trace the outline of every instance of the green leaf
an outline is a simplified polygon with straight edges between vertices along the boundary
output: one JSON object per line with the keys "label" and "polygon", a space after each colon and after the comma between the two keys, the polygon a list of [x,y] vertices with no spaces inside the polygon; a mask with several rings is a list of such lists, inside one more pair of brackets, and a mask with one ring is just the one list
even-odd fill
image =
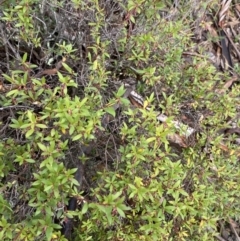
{"label": "green leaf", "polygon": [[112,195],[113,199],[114,200],[121,196],[122,192],[123,191],[120,191]]}
{"label": "green leaf", "polygon": [[92,68],[92,70],[96,70],[98,66],[98,61],[96,59],[93,63]]}
{"label": "green leaf", "polygon": [[48,127],[44,124],[36,124],[36,127],[42,128],[43,129]]}
{"label": "green leaf", "polygon": [[35,116],[32,112],[28,110],[27,113],[28,117],[30,120],[30,121],[34,123],[35,121]]}
{"label": "green leaf", "polygon": [[46,151],[47,149],[48,148],[41,143],[37,143],[38,147],[43,151]]}
{"label": "green leaf", "polygon": [[23,26],[23,23],[18,23],[14,26],[16,27],[20,27]]}
{"label": "green leaf", "polygon": [[75,141],[80,139],[81,137],[82,139],[82,134],[77,134],[79,135],[74,136],[72,140]]}
{"label": "green leaf", "polygon": [[33,124],[29,123],[27,123],[20,126],[21,129],[25,129],[31,126]]}
{"label": "green leaf", "polygon": [[14,83],[13,79],[7,75],[6,74],[2,74],[4,78],[10,82],[10,83]]}
{"label": "green leaf", "polygon": [[35,163],[35,160],[31,159],[26,159],[26,162],[31,163]]}
{"label": "green leaf", "polygon": [[26,138],[30,137],[33,133],[34,131],[34,129],[31,129],[27,131],[26,134]]}
{"label": "green leaf", "polygon": [[51,185],[48,186],[45,186],[44,189],[45,193],[46,192],[54,187]]}
{"label": "green leaf", "polygon": [[68,73],[73,74],[74,73],[72,69],[65,63],[63,62],[62,64],[65,69],[66,69]]}
{"label": "green leaf", "polygon": [[23,6],[22,5],[18,5],[14,7],[16,8],[14,9],[19,10],[23,8]]}
{"label": "green leaf", "polygon": [[23,63],[25,63],[27,59],[27,53],[24,53],[23,57],[22,58]]}
{"label": "green leaf", "polygon": [[120,98],[121,103],[126,106],[129,106],[130,102],[127,98]]}
{"label": "green leaf", "polygon": [[73,179],[72,182],[74,185],[79,186],[79,182],[75,179]]}
{"label": "green leaf", "polygon": [[104,109],[106,110],[105,111],[110,114],[114,117],[115,117],[116,113],[115,114],[115,109],[112,107],[108,107]]}
{"label": "green leaf", "polygon": [[66,76],[65,78],[61,73],[62,72],[57,72],[58,76],[60,82],[64,83],[68,82],[66,80]]}
{"label": "green leaf", "polygon": [[19,92],[19,90],[17,89],[16,89],[9,91],[6,95],[7,97],[15,94]]}
{"label": "green leaf", "polygon": [[118,90],[118,91],[116,95],[117,98],[121,97],[125,92],[126,91],[124,87],[124,85],[121,85],[119,89]]}
{"label": "green leaf", "polygon": [[88,204],[89,203],[85,202],[81,210],[82,214],[85,214],[88,210]]}
{"label": "green leaf", "polygon": [[78,106],[78,107],[82,107],[88,100],[88,98],[86,97],[84,98],[83,99]]}
{"label": "green leaf", "polygon": [[51,227],[47,227],[45,232],[47,239],[47,241],[51,241],[52,237],[53,228]]}
{"label": "green leaf", "polygon": [[112,208],[111,206],[107,206],[97,205],[98,209],[105,213],[107,218],[110,225],[112,225],[113,222],[112,217]]}
{"label": "green leaf", "polygon": [[125,213],[124,213],[122,209],[121,211],[121,209],[117,207],[117,211],[121,217],[125,218]]}
{"label": "green leaf", "polygon": [[156,140],[156,137],[149,137],[151,138],[147,138],[146,141],[148,143],[150,143]]}
{"label": "green leaf", "polygon": [[72,124],[69,130],[69,134],[72,135],[74,133],[75,129],[75,128]]}

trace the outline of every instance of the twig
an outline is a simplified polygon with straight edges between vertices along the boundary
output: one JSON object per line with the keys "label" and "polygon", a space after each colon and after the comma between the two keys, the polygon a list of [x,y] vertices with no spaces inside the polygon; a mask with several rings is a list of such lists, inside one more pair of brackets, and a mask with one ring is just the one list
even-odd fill
{"label": "twig", "polygon": [[196,56],[197,57],[204,58],[208,58],[208,56],[202,55],[196,53],[190,52],[184,52],[181,54],[185,55]]}
{"label": "twig", "polygon": [[230,42],[237,54],[240,61],[240,53],[237,48],[233,41],[230,37],[228,33],[223,29],[224,32]]}
{"label": "twig", "polygon": [[32,109],[33,111],[34,108],[28,106],[24,106],[12,105],[14,106],[10,106],[2,107],[1,106],[0,111],[8,109],[17,108],[21,108]]}
{"label": "twig", "polygon": [[3,24],[0,24],[1,32],[1,34],[5,48],[6,56],[6,62],[8,72],[9,70],[9,62],[10,64],[9,59],[9,54],[7,42],[7,39],[3,30]]}
{"label": "twig", "polygon": [[240,241],[240,238],[237,233],[235,228],[234,227],[230,218],[229,217],[229,222],[231,230],[232,230],[235,235],[236,239],[236,241]]}
{"label": "twig", "polygon": [[0,5],[4,4],[3,3],[7,1],[8,0],[2,0],[1,2],[0,0]]}
{"label": "twig", "polygon": [[220,241],[228,241],[226,240],[219,235],[214,236]]}
{"label": "twig", "polygon": [[[15,56],[17,59],[18,60],[21,62],[21,58],[18,52],[16,51],[7,38],[3,30],[3,24],[0,23],[1,33],[2,37],[4,41],[5,46],[8,45],[12,51],[15,55]],[[6,64],[9,64],[9,60],[8,53],[9,53],[8,48],[4,47],[6,48],[7,60],[8,63]]]}
{"label": "twig", "polygon": [[[227,240],[223,238],[218,234],[214,235],[214,237],[215,237],[220,241],[227,241]],[[208,227],[208,231],[209,230],[213,232],[216,232],[212,229],[214,228]],[[221,222],[220,225],[222,226]]]}

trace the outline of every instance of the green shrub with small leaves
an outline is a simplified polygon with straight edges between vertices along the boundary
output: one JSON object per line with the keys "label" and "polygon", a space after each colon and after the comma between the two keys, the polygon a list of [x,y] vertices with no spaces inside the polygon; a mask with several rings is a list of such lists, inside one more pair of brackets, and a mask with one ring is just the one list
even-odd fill
{"label": "green shrub with small leaves", "polygon": [[[229,74],[219,72],[209,61],[206,50],[194,41],[194,33],[190,30],[194,20],[191,14],[195,8],[191,2],[181,5],[181,10],[176,14],[171,1],[128,0],[55,1],[24,0],[4,2],[4,8],[0,6],[1,30],[0,48],[4,53],[1,61],[6,61],[1,69],[0,124],[0,240],[125,240],[168,241],[214,240],[219,231],[217,222],[231,218],[239,220],[239,152],[233,136],[224,136],[220,130],[229,127],[230,120],[235,120],[239,109],[239,85],[235,85],[227,92],[215,91],[222,88]],[[185,145],[177,145],[169,136],[182,136],[174,124],[179,120],[194,128],[195,132]],[[75,221],[70,237],[64,236],[61,232],[63,222],[70,219]],[[145,98],[141,107],[133,104],[129,92],[134,91]],[[65,210],[71,196],[79,200],[75,211]],[[157,120],[160,112],[168,117],[165,123]],[[193,52],[196,47],[201,54],[184,57],[189,52]],[[207,9],[206,4],[200,2],[195,9]],[[81,181],[74,175],[82,166]],[[212,0],[211,7],[218,2]]]}

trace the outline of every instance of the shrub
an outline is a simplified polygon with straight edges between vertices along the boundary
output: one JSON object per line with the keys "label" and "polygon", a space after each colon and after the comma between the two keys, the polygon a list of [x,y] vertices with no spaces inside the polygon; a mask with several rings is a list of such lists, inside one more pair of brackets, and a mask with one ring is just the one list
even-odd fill
{"label": "shrub", "polygon": [[[169,1],[150,1],[146,0],[128,1],[54,1],[25,0],[6,2],[1,9],[1,49],[4,53],[2,58],[1,111],[0,174],[1,178],[0,209],[0,236],[2,240],[67,240],[61,233],[61,223],[68,218],[77,219],[71,240],[213,240],[217,234],[218,220],[226,220],[230,217],[238,219],[239,205],[238,165],[239,155],[233,138],[220,135],[219,131],[229,126],[230,122],[237,116],[239,86],[233,86],[229,92],[223,94],[217,91],[228,76],[219,72],[210,63],[203,49],[201,54],[185,58],[186,52],[193,52],[197,46],[191,28],[193,7],[182,5],[183,13],[172,14]],[[195,129],[194,135],[187,139],[187,145],[177,145],[169,136],[182,136],[181,132],[175,128],[173,120],[179,120]],[[140,109],[135,106],[129,94],[133,89],[146,99]],[[64,207],[72,196],[78,199],[79,205],[77,210],[67,212]],[[157,120],[160,111],[169,117],[163,124]],[[78,168],[82,170],[80,179],[74,176]],[[207,8],[200,2],[195,10]]]}

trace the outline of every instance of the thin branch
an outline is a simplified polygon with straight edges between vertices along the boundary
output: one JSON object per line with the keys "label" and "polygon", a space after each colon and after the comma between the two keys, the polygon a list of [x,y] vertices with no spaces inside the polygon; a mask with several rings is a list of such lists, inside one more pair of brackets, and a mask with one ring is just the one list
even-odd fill
{"label": "thin branch", "polygon": [[230,227],[236,238],[236,241],[240,241],[240,238],[237,233],[235,227],[234,229],[234,225],[233,225],[231,220],[229,217],[229,221],[228,219],[230,226]]}
{"label": "thin branch", "polygon": [[1,35],[3,40],[3,43],[5,47],[6,57],[6,62],[8,72],[9,70],[9,62],[10,64],[9,59],[9,54],[8,47],[7,43],[8,41],[5,34],[3,30],[3,24],[0,24]]}
{"label": "thin branch", "polygon": [[219,235],[214,236],[220,241],[228,241],[226,240]]}
{"label": "thin branch", "polygon": [[32,109],[33,111],[34,108],[27,106],[22,106],[15,105],[11,106],[1,107],[0,110],[1,111],[8,109],[20,108],[21,110],[21,108],[26,109]]}

